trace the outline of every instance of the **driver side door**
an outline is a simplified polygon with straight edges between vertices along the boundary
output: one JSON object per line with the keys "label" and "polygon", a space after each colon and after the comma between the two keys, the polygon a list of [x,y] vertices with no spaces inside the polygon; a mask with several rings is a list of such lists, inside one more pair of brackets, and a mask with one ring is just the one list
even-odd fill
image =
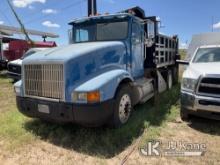
{"label": "driver side door", "polygon": [[132,51],[131,60],[132,72],[131,70],[133,78],[143,76],[144,72],[144,31],[143,26],[135,22],[133,22],[132,25],[132,36],[131,40],[132,46],[131,45]]}

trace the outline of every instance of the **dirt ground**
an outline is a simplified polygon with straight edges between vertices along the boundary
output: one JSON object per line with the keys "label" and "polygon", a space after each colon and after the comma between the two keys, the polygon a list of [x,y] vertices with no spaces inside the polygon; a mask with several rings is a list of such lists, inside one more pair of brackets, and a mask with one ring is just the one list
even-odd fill
{"label": "dirt ground", "polygon": [[[20,164],[30,164],[37,165],[41,164],[45,165],[56,164],[65,164],[69,165],[76,164],[121,164],[127,155],[128,157],[125,164],[147,164],[151,165],[170,164],[194,164],[215,165],[220,164],[220,132],[216,132],[217,130],[216,125],[220,125],[214,121],[208,120],[206,119],[194,118],[188,123],[182,122],[179,118],[174,122],[168,123],[166,128],[162,131],[159,138],[162,142],[167,140],[176,141],[185,141],[193,143],[205,143],[207,147],[207,151],[206,151],[204,156],[200,157],[146,157],[141,155],[137,147],[138,138],[134,143],[128,147],[122,152],[116,156],[112,158],[108,159],[91,156],[72,150],[67,149],[44,141],[38,140],[34,143],[14,150],[13,152],[9,152],[0,150],[0,160],[1,164],[9,165]],[[134,147],[136,147],[134,151],[130,154]],[[1,140],[0,147],[3,143]],[[207,124],[211,126],[207,128]]]}
{"label": "dirt ground", "polygon": [[183,164],[188,164],[211,165],[215,165],[220,164],[220,133],[218,128],[216,127],[219,127],[219,123],[216,121],[212,121],[207,119],[203,119],[194,117],[188,123],[186,122],[182,122],[178,117],[175,122],[171,122],[167,124],[167,128],[166,128],[162,131],[160,136],[159,139],[161,142],[174,141],[179,142],[184,141],[182,142],[196,143],[205,144],[206,148],[205,155],[200,157],[171,157],[151,158],[140,156],[140,153],[136,152],[129,158],[128,164],[176,164],[174,165]]}

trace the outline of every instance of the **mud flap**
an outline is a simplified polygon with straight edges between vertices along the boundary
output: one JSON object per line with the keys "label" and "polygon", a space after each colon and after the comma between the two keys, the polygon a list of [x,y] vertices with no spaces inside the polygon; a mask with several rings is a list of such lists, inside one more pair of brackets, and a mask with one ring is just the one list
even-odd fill
{"label": "mud flap", "polygon": [[167,90],[167,84],[163,77],[159,71],[157,71],[158,81],[158,92],[161,93]]}

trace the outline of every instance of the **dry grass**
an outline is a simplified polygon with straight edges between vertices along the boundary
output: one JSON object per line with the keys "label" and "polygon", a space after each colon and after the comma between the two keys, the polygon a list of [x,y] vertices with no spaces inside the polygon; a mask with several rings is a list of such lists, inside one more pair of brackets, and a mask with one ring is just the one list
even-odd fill
{"label": "dry grass", "polygon": [[0,72],[0,112],[7,111],[11,109],[13,109],[13,108],[15,104],[15,97],[14,95],[12,81],[8,79],[7,80],[6,73],[4,72]]}
{"label": "dry grass", "polygon": [[220,123],[204,119],[193,119],[190,123],[181,122],[179,118],[179,104],[178,100],[179,94],[179,86],[174,87],[172,90],[163,94],[157,98],[154,105],[152,101],[144,105],[137,106],[128,124],[119,129],[110,129],[105,127],[99,128],[86,128],[75,125],[60,125],[44,123],[39,120],[30,119],[25,117],[17,111],[15,103],[15,97],[13,91],[12,83],[5,76],[0,75],[0,124],[0,160],[1,164],[54,164],[119,164],[138,143],[138,147],[143,146],[147,141],[152,139],[171,140],[181,140],[195,142],[203,142],[207,144],[208,150],[205,157],[199,158],[149,158],[141,156],[137,148],[134,151],[128,158],[125,164],[188,164],[192,161],[192,164],[219,164],[220,146],[219,139],[220,141]]}

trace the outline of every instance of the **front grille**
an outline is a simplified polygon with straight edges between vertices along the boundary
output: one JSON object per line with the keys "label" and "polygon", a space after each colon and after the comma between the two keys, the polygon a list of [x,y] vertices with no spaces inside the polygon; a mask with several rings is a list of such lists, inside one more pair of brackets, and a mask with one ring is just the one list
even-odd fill
{"label": "front grille", "polygon": [[25,89],[25,94],[29,96],[33,96],[50,98],[55,99],[63,99],[64,95],[64,82],[63,65],[61,64],[36,64],[32,65],[24,65],[24,69]]}
{"label": "front grille", "polygon": [[21,74],[21,66],[17,65],[15,65],[9,64],[8,67],[8,71],[13,73],[20,74]]}
{"label": "front grille", "polygon": [[200,83],[198,89],[198,93],[211,96],[219,96],[220,98],[220,78],[203,78]]}

